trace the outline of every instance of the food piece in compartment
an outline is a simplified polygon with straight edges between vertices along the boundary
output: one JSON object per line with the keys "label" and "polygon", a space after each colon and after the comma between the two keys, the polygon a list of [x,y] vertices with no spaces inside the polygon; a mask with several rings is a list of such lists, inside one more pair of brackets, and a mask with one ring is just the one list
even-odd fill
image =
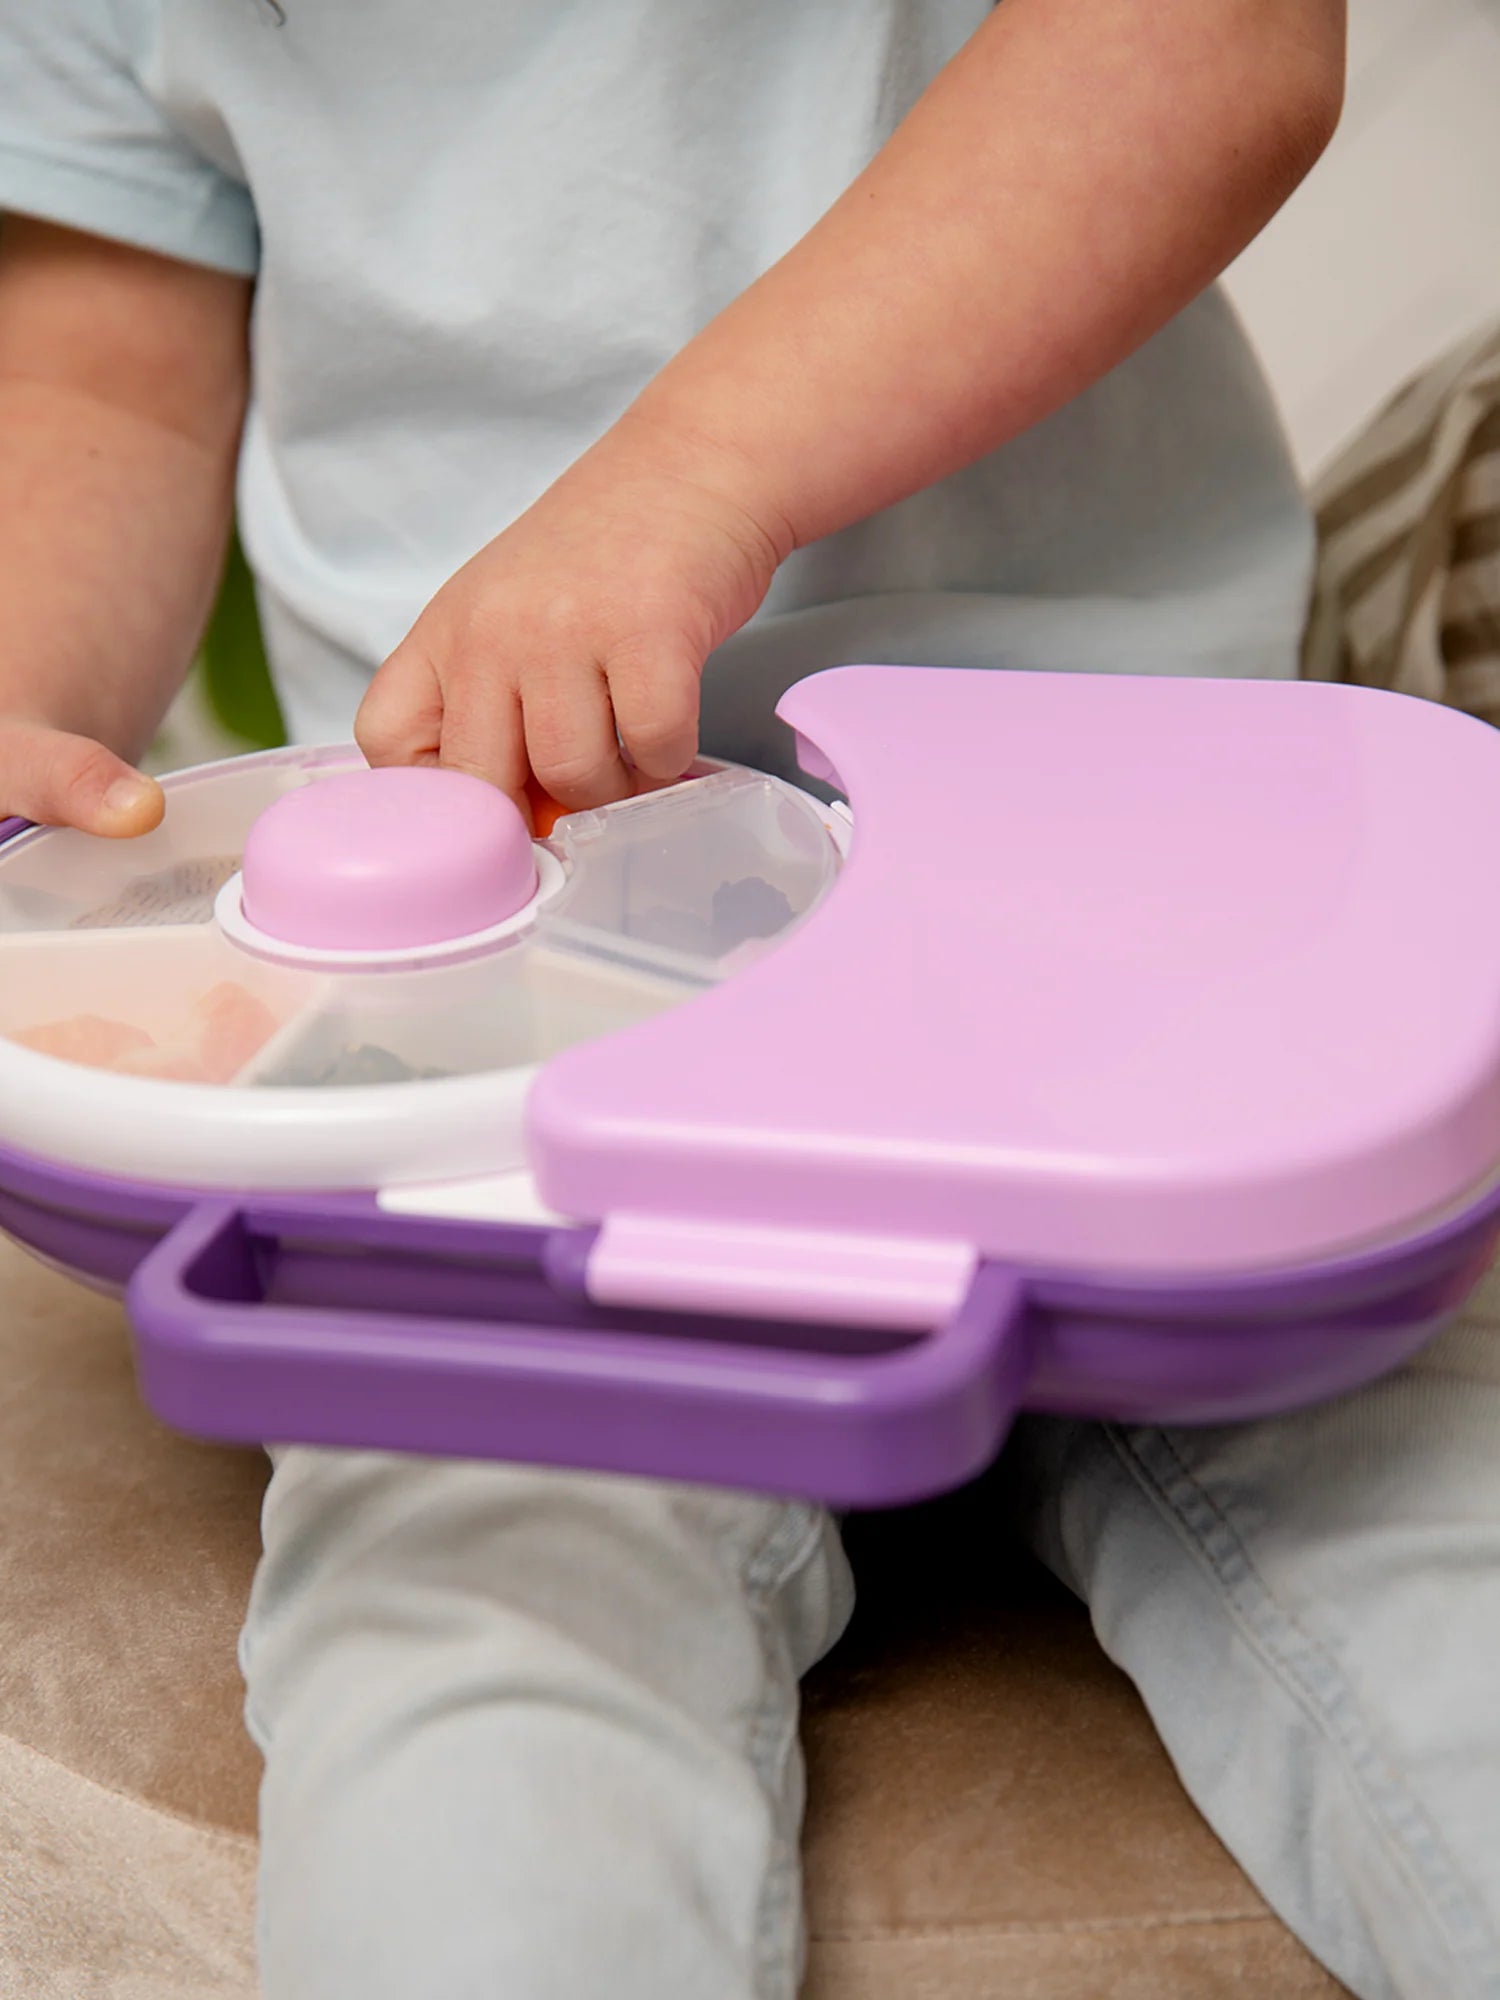
{"label": "food piece in compartment", "polygon": [[183,1043],[153,1044],[144,1049],[132,1051],[108,1066],[114,1072],[152,1080],[204,1084],[221,1080],[212,1077],[203,1061],[190,1044]]}
{"label": "food piece in compartment", "polygon": [[281,1025],[267,1004],[235,982],[219,983],[199,1000],[190,1019],[190,1040],[194,1041],[212,1081],[226,1081],[245,1067]]}
{"label": "food piece in compartment", "polygon": [[543,790],[532,776],[526,785],[526,799],[535,838],[545,840],[550,838],[559,820],[567,816],[568,810]]}
{"label": "food piece in compartment", "polygon": [[14,1032],[11,1039],[23,1046],[60,1060],[89,1067],[108,1068],[133,1053],[150,1049],[153,1045],[150,1036],[140,1029],[88,1013],[57,1022]]}
{"label": "food piece in compartment", "polygon": [[362,1087],[417,1081],[443,1080],[454,1074],[450,1070],[412,1066],[387,1050],[371,1044],[341,1048],[332,1056],[313,1060],[292,1061],[259,1079],[264,1086],[309,1088]]}
{"label": "food piece in compartment", "polygon": [[206,924],[212,919],[215,897],[239,866],[238,858],[209,856],[181,863],[165,871],[135,878],[115,897],[75,918],[70,929],[105,929]]}
{"label": "food piece in compartment", "polygon": [[709,909],[701,915],[689,909],[656,904],[629,915],[627,927],[629,937],[652,948],[720,960],[751,941],[772,939],[790,925],[796,913],[784,892],[760,877],[750,877],[722,883],[715,889]]}
{"label": "food piece in compartment", "polygon": [[759,876],[721,883],[714,895],[712,909],[715,948],[723,952],[749,940],[774,938],[793,921],[795,913],[785,893]]}
{"label": "food piece in compartment", "polygon": [[136,1027],[88,1015],[13,1033],[11,1039],[29,1048],[79,1065],[165,1081],[223,1084],[230,1082],[277,1031],[280,1024],[271,1008],[240,985],[226,980],[199,997],[178,1027],[158,1040]]}

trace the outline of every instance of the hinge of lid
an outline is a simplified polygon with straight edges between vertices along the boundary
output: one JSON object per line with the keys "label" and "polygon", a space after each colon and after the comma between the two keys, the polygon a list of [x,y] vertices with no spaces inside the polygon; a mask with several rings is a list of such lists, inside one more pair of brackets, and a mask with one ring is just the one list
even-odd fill
{"label": "hinge of lid", "polygon": [[845,1324],[900,1331],[921,1331],[946,1323],[967,1295],[978,1259],[973,1247],[958,1242],[697,1221],[624,1214],[610,1217],[600,1229],[587,1261],[586,1291],[597,1304],[820,1324]]}

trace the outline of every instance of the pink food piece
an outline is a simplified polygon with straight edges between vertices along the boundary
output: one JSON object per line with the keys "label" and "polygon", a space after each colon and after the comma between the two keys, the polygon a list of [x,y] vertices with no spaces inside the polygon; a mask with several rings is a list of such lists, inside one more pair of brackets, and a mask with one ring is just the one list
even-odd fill
{"label": "pink food piece", "polygon": [[235,982],[221,982],[198,999],[184,1023],[171,1038],[159,1044],[144,1030],[89,1014],[16,1032],[10,1039],[44,1054],[76,1064],[154,1080],[209,1084],[229,1083],[278,1029],[278,1019],[264,1003]]}
{"label": "pink food piece", "polygon": [[95,1068],[114,1068],[131,1055],[150,1050],[153,1046],[150,1036],[140,1029],[93,1015],[80,1015],[62,1021],[15,1032],[10,1039],[24,1046],[57,1059]]}
{"label": "pink food piece", "polygon": [[117,1073],[156,1080],[203,1084],[213,1081],[198,1051],[184,1041],[161,1046],[153,1045],[128,1051],[109,1066]]}
{"label": "pink food piece", "polygon": [[208,1081],[227,1084],[276,1032],[279,1023],[270,1009],[246,989],[228,981],[215,986],[196,1003],[187,1027],[186,1038],[195,1047]]}

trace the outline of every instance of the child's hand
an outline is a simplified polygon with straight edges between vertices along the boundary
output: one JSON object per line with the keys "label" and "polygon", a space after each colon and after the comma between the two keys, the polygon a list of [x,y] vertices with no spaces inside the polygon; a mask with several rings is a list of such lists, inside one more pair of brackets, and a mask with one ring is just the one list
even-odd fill
{"label": "child's hand", "polygon": [[1111,0],[1034,0],[995,8],[855,182],[806,236],[692,339],[647,385],[624,420],[440,592],[374,681],[356,732],[371,762],[439,761],[480,774],[523,800],[528,772],[570,808],[604,802],[684,772],[695,747],[699,676],[706,656],[754,613],[783,557],[945,478],[1038,423],[1132,354],[1196,296],[1268,221],[1323,149],[1337,119],[1343,76],[1344,0],[1163,0],[1148,9]]}
{"label": "child's hand", "polygon": [[165,804],[159,787],[98,743],[34,723],[0,720],[0,818],[18,816],[41,824],[67,826],[106,837],[131,837],[151,831],[161,820]]}
{"label": "child's hand", "polygon": [[355,733],[371,764],[440,763],[484,777],[524,804],[528,776],[570,810],[606,803],[682,776],[696,755],[700,676],[706,657],[758,608],[789,542],[747,499],[743,468],[684,466],[682,452],[627,418],[442,588],[377,675],[359,714]]}

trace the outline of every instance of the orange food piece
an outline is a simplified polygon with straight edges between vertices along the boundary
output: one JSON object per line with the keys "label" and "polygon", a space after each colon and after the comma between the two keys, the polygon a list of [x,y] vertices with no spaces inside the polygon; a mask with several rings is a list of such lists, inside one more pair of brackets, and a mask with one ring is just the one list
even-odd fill
{"label": "orange food piece", "polygon": [[222,1084],[230,1082],[279,1028],[278,1019],[264,1002],[234,982],[221,982],[198,999],[179,1029],[160,1043],[136,1027],[88,1015],[17,1032],[11,1039],[45,1054],[84,1066],[163,1081]]}
{"label": "orange food piece", "polygon": [[228,1083],[275,1033],[279,1023],[269,1007],[244,988],[228,981],[215,986],[197,1002],[187,1025],[186,1039],[195,1050],[209,1081]]}
{"label": "orange food piece", "polygon": [[162,1046],[152,1045],[144,1049],[131,1051],[110,1066],[117,1073],[163,1081],[206,1083],[217,1080],[210,1075],[202,1059],[193,1048],[181,1042]]}
{"label": "orange food piece", "polygon": [[142,1030],[94,1015],[79,1015],[63,1021],[15,1032],[10,1039],[22,1045],[60,1060],[94,1068],[109,1068],[131,1054],[152,1047],[151,1037]]}
{"label": "orange food piece", "polygon": [[543,790],[533,777],[528,779],[526,790],[526,801],[531,816],[535,837],[543,840],[550,837],[559,819],[566,816],[568,810]]}

